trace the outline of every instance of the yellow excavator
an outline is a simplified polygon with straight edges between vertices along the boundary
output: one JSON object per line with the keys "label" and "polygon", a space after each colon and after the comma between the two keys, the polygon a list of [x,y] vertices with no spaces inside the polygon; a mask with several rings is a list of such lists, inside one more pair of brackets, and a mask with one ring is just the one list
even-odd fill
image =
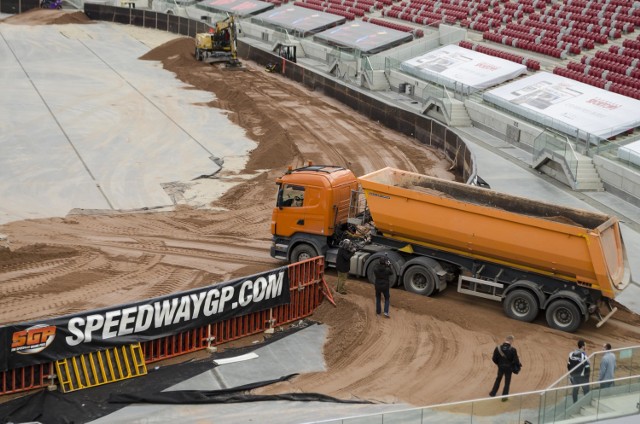
{"label": "yellow excavator", "polygon": [[234,16],[230,16],[222,21],[217,22],[210,28],[208,33],[197,33],[195,39],[195,58],[206,63],[226,63],[228,67],[242,67],[241,63],[237,58],[237,28]]}

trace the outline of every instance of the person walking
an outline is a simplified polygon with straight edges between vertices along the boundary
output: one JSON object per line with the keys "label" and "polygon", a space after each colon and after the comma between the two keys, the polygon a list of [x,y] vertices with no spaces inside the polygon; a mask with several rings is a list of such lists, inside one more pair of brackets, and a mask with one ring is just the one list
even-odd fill
{"label": "person walking", "polygon": [[603,348],[606,352],[602,357],[600,364],[599,378],[600,384],[600,388],[603,389],[614,386],[614,381],[606,381],[609,380],[613,380],[615,377],[616,361],[616,357],[614,353],[610,351],[612,346],[608,343],[603,344]]}
{"label": "person walking", "polygon": [[[497,374],[493,387],[489,395],[492,397],[496,396],[500,386],[503,376],[505,380],[502,395],[505,396],[509,394],[510,384],[513,371],[517,374],[522,366],[519,359],[516,348],[512,346],[514,339],[513,335],[508,335],[503,343],[495,348],[493,353],[492,360],[497,367],[498,367]],[[502,398],[503,402],[509,400],[506,398]]]}
{"label": "person walking", "polygon": [[572,392],[573,402],[577,402],[579,390],[581,386],[582,388],[584,396],[588,394],[590,390],[589,385],[591,368],[586,351],[586,345],[584,340],[578,340],[577,344],[578,348],[570,353],[568,358],[567,367],[570,372],[570,377],[571,383],[574,387]]}
{"label": "person walking", "polygon": [[350,239],[344,239],[340,244],[337,254],[336,265],[338,276],[336,291],[341,294],[346,295],[347,293],[346,286],[346,282],[350,268],[350,260],[356,250],[355,246]]}
{"label": "person walking", "polygon": [[390,287],[391,279],[394,273],[391,267],[391,262],[386,255],[380,258],[373,271],[374,277],[375,294],[376,302],[376,312],[377,316],[380,316],[382,308],[381,307],[381,299],[384,295],[384,314],[385,318],[390,318],[389,312],[390,300]]}

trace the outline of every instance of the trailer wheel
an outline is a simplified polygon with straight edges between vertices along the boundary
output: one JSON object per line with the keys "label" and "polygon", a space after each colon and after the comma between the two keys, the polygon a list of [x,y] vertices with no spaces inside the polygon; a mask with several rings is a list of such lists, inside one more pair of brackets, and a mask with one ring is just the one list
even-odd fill
{"label": "trailer wheel", "polygon": [[572,302],[566,299],[560,299],[555,301],[548,306],[546,312],[546,318],[548,325],[552,328],[571,333],[576,331],[582,323],[582,316],[577,306]]}
{"label": "trailer wheel", "polygon": [[291,257],[290,261],[291,263],[298,262],[310,259],[314,257],[318,256],[318,254],[313,246],[303,243],[296,246],[291,253]]}
{"label": "trailer wheel", "polygon": [[510,318],[526,322],[531,322],[538,316],[539,310],[538,302],[533,294],[526,290],[512,290],[506,297],[503,306],[506,315]]}
{"label": "trailer wheel", "polygon": [[421,295],[430,296],[435,293],[439,278],[433,269],[420,265],[414,265],[405,270],[403,278],[404,287],[407,291]]}

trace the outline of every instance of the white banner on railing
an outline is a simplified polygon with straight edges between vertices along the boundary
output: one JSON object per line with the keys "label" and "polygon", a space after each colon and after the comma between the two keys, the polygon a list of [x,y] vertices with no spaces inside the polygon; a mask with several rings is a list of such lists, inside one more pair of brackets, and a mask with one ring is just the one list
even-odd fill
{"label": "white banner on railing", "polygon": [[534,75],[494,89],[484,94],[484,100],[498,105],[550,127],[557,129],[571,135],[582,133],[588,133],[603,138],[608,138],[632,128],[640,126],[640,101],[564,77],[546,72],[539,72]]}

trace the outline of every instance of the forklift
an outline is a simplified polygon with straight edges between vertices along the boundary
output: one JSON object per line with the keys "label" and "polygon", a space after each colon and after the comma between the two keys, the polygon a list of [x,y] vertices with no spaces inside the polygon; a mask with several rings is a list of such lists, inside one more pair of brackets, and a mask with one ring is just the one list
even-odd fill
{"label": "forklift", "polygon": [[266,67],[266,72],[277,73],[281,72],[284,68],[285,60],[290,61],[296,64],[296,59],[297,47],[294,45],[290,45],[278,44],[274,51],[277,55],[283,59],[280,63],[268,63]]}

